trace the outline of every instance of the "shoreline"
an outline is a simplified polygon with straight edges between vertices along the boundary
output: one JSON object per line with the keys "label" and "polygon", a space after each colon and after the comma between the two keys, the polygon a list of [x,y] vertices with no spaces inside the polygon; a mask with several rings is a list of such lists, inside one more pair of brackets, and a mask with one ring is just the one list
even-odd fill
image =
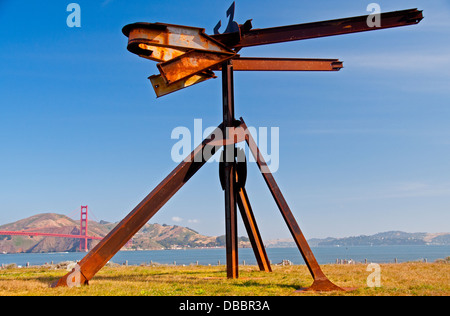
{"label": "shoreline", "polygon": [[[311,247],[319,265],[332,264],[387,263],[420,262],[433,262],[439,259],[443,260],[450,256],[450,246],[431,246],[364,246],[339,247],[329,246]],[[114,263],[133,265],[150,265],[154,263],[160,265],[218,265],[225,264],[226,260],[225,247],[216,248],[196,248],[153,250],[120,250],[110,261]],[[42,266],[69,261],[76,262],[81,260],[88,254],[84,252],[59,252],[55,253],[30,253],[0,254],[0,265],[16,264],[16,266]],[[290,261],[294,265],[305,265],[304,261],[297,248],[266,248],[269,259],[272,265]],[[239,248],[239,265],[257,265],[252,248]]]}
{"label": "shoreline", "polygon": [[[371,247],[375,248],[382,247],[390,248],[401,247],[450,247],[450,244],[415,244],[393,245],[388,244],[376,245],[370,244],[372,245],[332,245],[322,246],[324,245],[312,246],[309,248],[314,249],[341,248],[364,248]],[[225,246],[219,246],[215,247],[191,247],[175,248],[153,249],[122,249],[118,252],[138,252],[159,251],[198,250],[210,250],[225,249]],[[89,252],[83,252],[77,251],[73,252],[65,251],[60,252],[16,252],[14,253],[0,252],[0,256],[3,255],[13,255],[28,254],[26,255],[40,254],[44,255],[45,254],[51,255],[52,254],[75,254],[79,253],[83,254]],[[294,246],[266,247],[266,250],[271,249],[298,249],[295,245]],[[239,247],[239,249],[253,249],[250,247]]]}
{"label": "shoreline", "polygon": [[[64,262],[52,263],[47,263],[40,265],[28,265],[24,266],[13,263],[0,265],[0,271],[4,270],[25,269],[36,269],[59,270],[71,271],[74,265],[80,261],[62,261]],[[194,263],[188,264],[178,264],[156,263],[158,262],[135,264],[108,262],[104,267],[116,268],[123,267],[150,267],[154,268],[163,267],[215,267],[226,266],[223,264],[218,264],[214,265],[210,264],[198,264]],[[439,259],[430,262],[421,260],[401,262],[382,262],[376,264],[383,265],[391,265],[414,264],[450,264],[450,257],[443,259]],[[335,263],[321,264],[321,266],[340,266],[363,265],[372,264],[369,262],[360,262],[354,261],[346,262]],[[282,262],[271,265],[274,266],[303,267],[307,264],[294,264],[291,262]],[[258,264],[247,264],[238,266],[253,267],[257,268]]]}

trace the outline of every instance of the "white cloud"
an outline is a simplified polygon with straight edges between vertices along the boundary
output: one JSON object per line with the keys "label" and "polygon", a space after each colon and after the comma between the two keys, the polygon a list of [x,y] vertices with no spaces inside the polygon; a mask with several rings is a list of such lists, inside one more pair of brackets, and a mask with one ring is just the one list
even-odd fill
{"label": "white cloud", "polygon": [[183,221],[184,220],[180,217],[174,216],[176,217],[172,217],[172,221],[177,222],[178,223]]}

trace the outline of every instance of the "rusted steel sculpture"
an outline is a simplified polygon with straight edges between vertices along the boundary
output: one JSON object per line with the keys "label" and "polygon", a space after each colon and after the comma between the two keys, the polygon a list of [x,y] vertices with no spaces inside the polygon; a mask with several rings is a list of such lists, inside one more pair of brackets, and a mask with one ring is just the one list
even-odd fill
{"label": "rusted steel sculpture", "polygon": [[[243,58],[237,53],[244,47],[285,42],[375,30],[417,24],[423,19],[422,11],[415,9],[385,13],[380,14],[381,25],[377,27],[369,27],[367,21],[370,16],[365,16],[263,29],[253,29],[251,19],[242,25],[233,22],[234,2],[228,13],[232,17],[224,35],[218,33],[219,23],[215,30],[215,35],[206,35],[203,28],[157,23],[136,23],[125,26],[122,31],[128,38],[128,50],[144,58],[158,62],[159,75],[149,77],[156,94],[159,97],[216,77],[214,71],[222,71],[223,105],[223,121],[211,135],[206,139],[94,248],[79,262],[80,282],[85,285],[141,228],[206,162],[208,158],[224,146],[219,170],[221,183],[225,196],[227,278],[238,278],[237,206],[240,211],[260,269],[269,272],[271,268],[245,188],[246,172],[246,163],[235,147],[236,143],[245,141],[254,157],[267,185],[300,251],[314,280],[309,290],[323,291],[342,290],[328,279],[322,271],[276,182],[243,119],[236,120],[234,110],[234,92],[233,75],[234,71],[339,71],[343,66],[342,62],[336,59],[266,58]],[[73,274],[69,273],[57,282],[56,286],[66,286]]]}

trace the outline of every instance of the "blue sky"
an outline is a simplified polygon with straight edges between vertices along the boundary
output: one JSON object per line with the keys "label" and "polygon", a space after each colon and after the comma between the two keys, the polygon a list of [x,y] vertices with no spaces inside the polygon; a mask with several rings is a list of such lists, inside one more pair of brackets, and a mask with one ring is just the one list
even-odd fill
{"label": "blue sky", "polygon": [[[156,64],[133,55],[126,50],[127,39],[121,32],[122,26],[135,22],[160,22],[203,27],[209,35],[219,20],[226,24],[225,13],[232,1],[77,1],[81,8],[81,28],[69,28],[66,24],[68,1],[0,1],[0,145],[0,225],[46,211],[70,215],[86,204],[98,220],[120,221],[177,165],[171,159],[171,148],[177,142],[170,137],[173,129],[181,125],[193,129],[195,119],[203,119],[203,127],[219,125],[221,118],[221,77],[156,100],[147,77],[157,73]],[[425,20],[415,26],[250,48],[241,51],[242,56],[265,57],[338,58],[344,62],[344,69],[336,73],[235,73],[236,115],[244,117],[248,125],[259,127],[280,127],[280,165],[275,177],[307,238],[367,234],[391,230],[434,232],[450,231],[450,4],[445,0],[422,1],[387,1],[378,1],[383,12],[413,8],[424,9]],[[208,235],[224,234],[224,205],[217,164],[208,164],[149,222],[183,225]],[[254,29],[363,15],[370,1],[266,1],[237,0],[235,20],[240,23],[252,18]],[[263,239],[286,238],[290,236],[256,166],[250,164],[247,188]],[[239,234],[246,235],[241,224]]]}

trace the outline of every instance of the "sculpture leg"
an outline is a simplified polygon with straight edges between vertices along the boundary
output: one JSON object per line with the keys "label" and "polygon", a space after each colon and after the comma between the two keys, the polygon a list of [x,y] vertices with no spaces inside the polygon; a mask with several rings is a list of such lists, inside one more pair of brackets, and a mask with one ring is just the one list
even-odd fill
{"label": "sculpture leg", "polygon": [[304,290],[324,291],[341,290],[341,288],[333,284],[325,275],[321,269],[304,236],[301,230],[279,188],[263,157],[259,150],[255,141],[251,135],[243,119],[241,117],[241,126],[246,132],[246,141],[254,157],[268,187],[297,245],[314,280],[313,285],[309,288]]}
{"label": "sculpture leg", "polygon": [[[209,153],[221,146],[218,141],[213,145],[211,136],[205,140],[182,162],[127,216],[95,247],[80,261],[77,267],[77,271],[70,272],[60,279],[54,286],[68,286],[72,282],[73,272],[79,272],[76,276],[78,284],[87,284],[90,279],[120,250],[158,211],[206,162],[205,158],[211,155],[203,155],[204,151]],[[222,127],[220,126],[211,135],[222,135]]]}
{"label": "sculpture leg", "polygon": [[239,188],[237,195],[237,201],[242,217],[245,226],[259,267],[261,271],[272,272],[271,266],[266,252],[264,246],[250,203],[247,193],[244,187]]}

